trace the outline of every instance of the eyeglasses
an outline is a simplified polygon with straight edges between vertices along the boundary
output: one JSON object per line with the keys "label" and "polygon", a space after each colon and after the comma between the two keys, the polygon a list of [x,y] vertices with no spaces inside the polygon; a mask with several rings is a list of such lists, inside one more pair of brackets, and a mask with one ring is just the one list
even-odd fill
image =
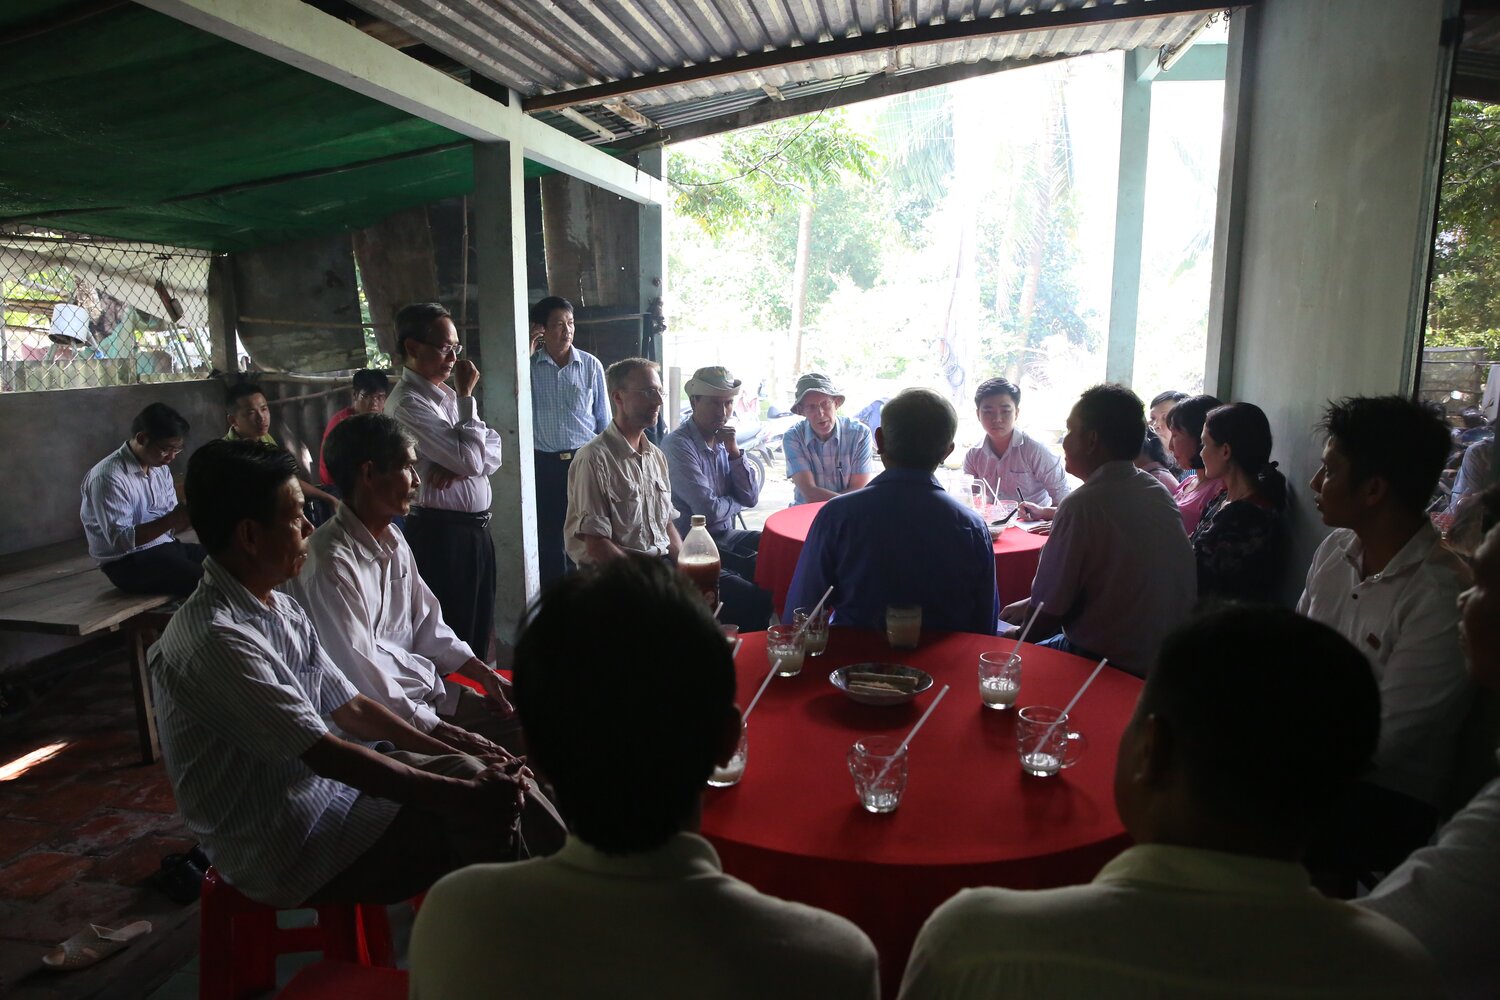
{"label": "eyeglasses", "polygon": [[461,344],[451,345],[441,345],[427,344],[427,346],[434,350],[442,357],[456,360],[463,352],[463,347]]}
{"label": "eyeglasses", "polygon": [[634,392],[658,399],[664,399],[664,391],[659,387],[649,387],[645,388],[626,388],[626,392]]}

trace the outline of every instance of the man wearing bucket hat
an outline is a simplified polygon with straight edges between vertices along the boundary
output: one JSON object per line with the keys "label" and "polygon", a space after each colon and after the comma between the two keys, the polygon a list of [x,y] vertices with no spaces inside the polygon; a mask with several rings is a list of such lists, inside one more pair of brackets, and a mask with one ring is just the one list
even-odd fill
{"label": "man wearing bucket hat", "polygon": [[704,514],[707,529],[718,547],[723,567],[751,580],[761,532],[735,529],[735,518],[743,508],[756,506],[761,486],[754,468],[736,443],[736,430],[729,423],[742,382],[722,366],[699,368],[683,388],[691,404],[691,415],[661,443],[669,465],[673,505],[679,512],[676,524],[679,534],[686,536],[692,515]]}
{"label": "man wearing bucket hat", "polygon": [[794,504],[823,501],[867,485],[876,472],[872,435],[868,427],[854,419],[837,415],[836,410],[843,405],[846,398],[827,375],[808,373],[798,378],[792,412],[807,418],[793,427],[783,436],[788,476],[795,485]]}

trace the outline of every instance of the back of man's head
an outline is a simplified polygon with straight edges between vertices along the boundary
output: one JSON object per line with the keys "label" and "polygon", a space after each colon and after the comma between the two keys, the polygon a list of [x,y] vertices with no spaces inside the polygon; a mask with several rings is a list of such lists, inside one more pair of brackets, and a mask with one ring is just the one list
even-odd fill
{"label": "back of man's head", "polygon": [[1285,609],[1230,607],[1208,612],[1175,630],[1164,640],[1136,710],[1136,722],[1154,714],[1165,734],[1172,768],[1181,772],[1192,810],[1205,822],[1271,843],[1302,846],[1323,815],[1369,765],[1380,729],[1380,696],[1368,661],[1354,646],[1330,627]]}
{"label": "back of man's head", "polygon": [[374,462],[377,471],[387,472],[397,468],[406,461],[406,448],[415,446],[414,439],[396,420],[383,414],[370,413],[351,417],[337,424],[323,445],[323,461],[343,496],[351,501],[356,499],[360,469],[367,462]]}
{"label": "back of man's head", "polygon": [[1080,425],[1080,430],[1097,432],[1099,445],[1106,460],[1134,460],[1139,453],[1146,430],[1145,408],[1138,396],[1124,385],[1105,383],[1090,387],[1082,393],[1073,411]]}
{"label": "back of man's head", "polygon": [[554,784],[560,809],[578,837],[599,850],[616,855],[657,849],[690,821],[707,780],[727,741],[731,749],[737,736],[734,669],[729,644],[701,598],[675,569],[645,556],[625,556],[596,569],[566,577],[545,593],[525,623],[515,651],[515,695],[531,755]]}
{"label": "back of man's head", "polygon": [[147,441],[154,442],[186,437],[190,429],[188,421],[168,405],[158,402],[149,404],[134,418],[131,428],[131,437],[144,434]]}
{"label": "back of man's head", "polygon": [[952,405],[938,393],[928,389],[910,388],[899,393],[884,406],[881,413],[881,456],[888,467],[923,469],[930,472],[939,465],[951,450],[957,428],[957,417]]}
{"label": "back of man's head", "polygon": [[1431,498],[1451,447],[1451,430],[1438,409],[1397,395],[1373,397],[1347,397],[1329,403],[1319,426],[1334,440],[1336,449],[1349,461],[1355,484],[1365,483],[1373,475],[1385,480],[1393,503],[1408,513],[1421,515]]}
{"label": "back of man's head", "polygon": [[184,489],[192,526],[204,546],[211,554],[225,551],[232,545],[235,528],[242,520],[251,519],[269,527],[276,517],[279,493],[283,485],[297,476],[298,470],[295,460],[289,452],[257,441],[213,440],[196,450],[189,460]]}

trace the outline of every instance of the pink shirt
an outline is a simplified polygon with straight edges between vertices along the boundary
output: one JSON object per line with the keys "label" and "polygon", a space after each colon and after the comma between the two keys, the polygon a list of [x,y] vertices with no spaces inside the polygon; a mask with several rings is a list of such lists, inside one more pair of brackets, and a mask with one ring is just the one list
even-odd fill
{"label": "pink shirt", "polygon": [[1194,473],[1178,485],[1173,495],[1182,516],[1184,527],[1189,536],[1195,531],[1207,505],[1224,487],[1222,480],[1207,480],[1204,489],[1197,489],[1201,474]]}

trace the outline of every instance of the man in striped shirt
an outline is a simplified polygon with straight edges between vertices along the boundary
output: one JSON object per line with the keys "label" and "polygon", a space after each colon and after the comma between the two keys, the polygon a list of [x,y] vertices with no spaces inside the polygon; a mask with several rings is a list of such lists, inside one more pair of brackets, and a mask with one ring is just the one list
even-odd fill
{"label": "man in striped shirt", "polygon": [[836,415],[846,398],[825,374],[809,373],[800,377],[796,384],[792,412],[807,418],[786,432],[783,439],[788,477],[795,485],[793,505],[823,501],[866,486],[875,476],[874,441],[870,429],[857,420]]}
{"label": "man in striped shirt", "polygon": [[515,828],[527,783],[520,761],[494,756],[480,762],[421,732],[358,693],[328,659],[303,608],[275,588],[301,571],[310,532],[291,454],[253,442],[212,442],[198,450],[189,463],[186,486],[194,527],[208,552],[203,582],[172,620],[150,655],[164,757],[181,813],[214,865],[246,896],[277,907],[341,901],[396,902],[416,894],[445,872],[470,863],[515,856]]}

